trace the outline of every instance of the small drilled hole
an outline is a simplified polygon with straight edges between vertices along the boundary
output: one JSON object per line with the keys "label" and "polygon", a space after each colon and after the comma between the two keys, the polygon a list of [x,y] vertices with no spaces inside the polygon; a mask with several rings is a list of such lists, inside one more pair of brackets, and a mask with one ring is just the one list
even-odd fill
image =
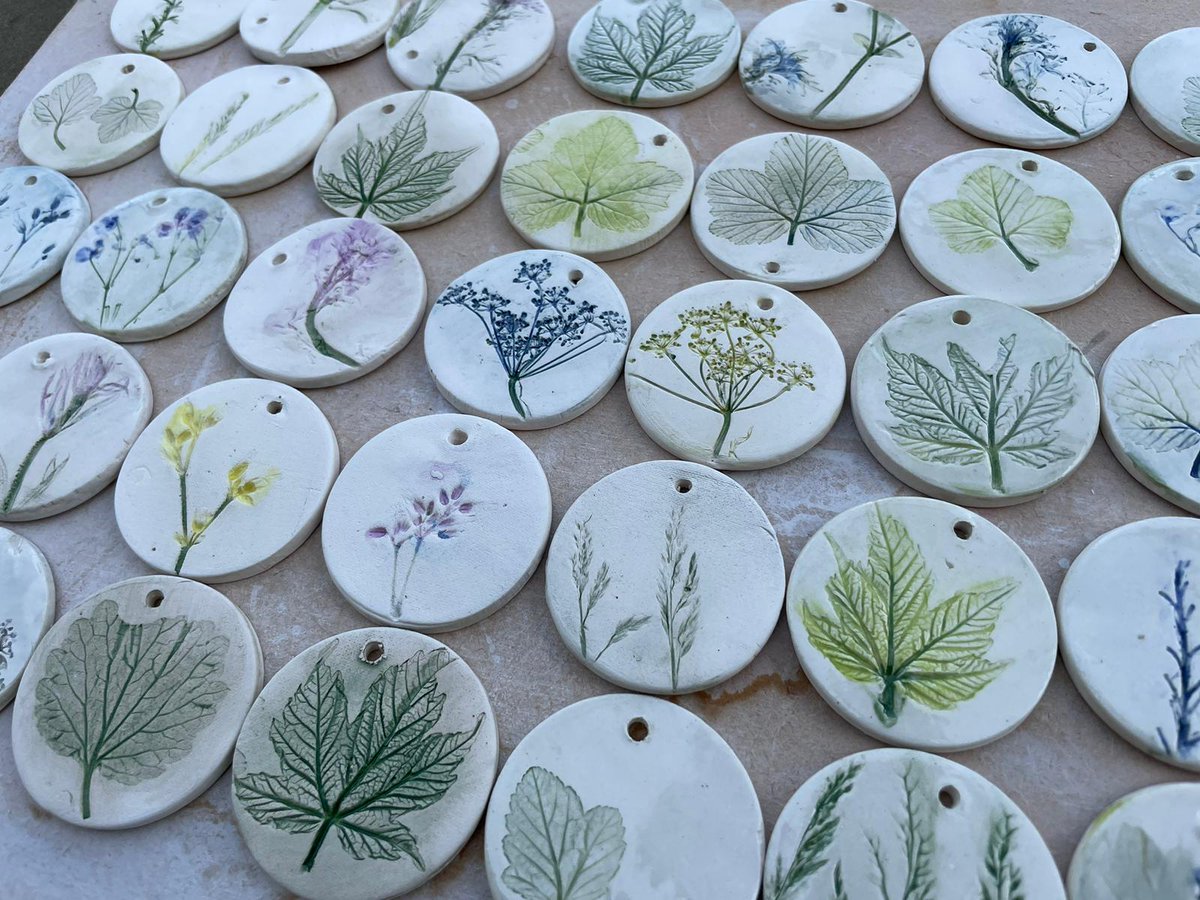
{"label": "small drilled hole", "polygon": [[770,274],[777,274],[780,270],[780,264],[774,261],[770,261],[765,264],[765,271]]}
{"label": "small drilled hole", "polygon": [[48,363],[51,357],[50,353],[44,350],[38,352],[36,356],[36,361],[38,365],[44,365]]}
{"label": "small drilled hole", "polygon": [[575,269],[568,272],[568,280],[574,285],[579,283],[584,278],[582,271]]}
{"label": "small drilled hole", "polygon": [[645,720],[641,718],[634,718],[628,724],[627,729],[627,733],[631,740],[638,742],[645,741],[649,734],[649,727]]}
{"label": "small drilled hole", "polygon": [[1089,41],[1083,44],[1083,49],[1087,52],[1094,52],[1097,48],[1097,43]]}
{"label": "small drilled hole", "polygon": [[385,649],[382,641],[372,640],[365,643],[361,651],[360,656],[362,661],[372,665],[379,663],[385,656]]}
{"label": "small drilled hole", "polygon": [[274,266],[278,266],[284,263],[288,258],[287,253],[279,253],[272,258],[271,264]]}
{"label": "small drilled hole", "polygon": [[270,415],[275,415],[281,412],[283,408],[282,402],[278,400],[273,400],[267,403],[267,410]]}
{"label": "small drilled hole", "polygon": [[973,525],[966,521],[959,521],[954,524],[953,529],[955,536],[961,540],[967,540],[973,535]]}
{"label": "small drilled hole", "polygon": [[1174,177],[1178,180],[1183,181],[1187,181],[1191,180],[1195,177],[1193,172],[1188,169],[1181,169],[1174,172]]}
{"label": "small drilled hole", "polygon": [[659,134],[654,136],[652,143],[656,146],[662,147],[667,143],[668,139],[665,134]]}
{"label": "small drilled hole", "polygon": [[146,605],[151,608],[158,608],[162,603],[165,597],[163,592],[159,590],[151,590],[146,597]]}
{"label": "small drilled hole", "polygon": [[26,178],[24,182],[25,186],[32,186],[36,184],[39,179],[35,176],[30,175]]}
{"label": "small drilled hole", "polygon": [[1022,170],[1029,172],[1037,172],[1039,167],[1037,161],[1030,159],[1022,161],[1021,166]]}
{"label": "small drilled hole", "polygon": [[168,202],[168,198],[164,196],[159,196],[154,199],[150,204],[155,207],[160,207]]}
{"label": "small drilled hole", "polygon": [[121,68],[121,72],[124,74],[130,74],[134,72],[136,67],[132,64],[128,64]]}
{"label": "small drilled hole", "polygon": [[956,310],[952,316],[952,321],[958,325],[968,325],[971,321],[971,316],[966,310]]}
{"label": "small drilled hole", "polygon": [[845,3],[838,2],[833,4],[833,8],[834,12],[838,13],[842,13],[846,12],[848,7]]}
{"label": "small drilled hole", "polygon": [[768,297],[764,297],[757,300],[757,305],[759,309],[766,311],[772,309],[774,305],[773,299]]}
{"label": "small drilled hole", "polygon": [[289,76],[284,76],[277,81],[277,85],[285,85],[289,84],[291,80]]}
{"label": "small drilled hole", "polygon": [[386,115],[390,115],[394,113],[396,109],[395,105],[390,103],[383,106],[381,112]]}
{"label": "small drilled hole", "polygon": [[693,486],[691,481],[687,479],[678,479],[675,484],[675,488],[679,493],[684,494],[689,493],[692,489]]}
{"label": "small drilled hole", "polygon": [[466,443],[468,439],[468,436],[466,432],[460,429],[454,429],[450,434],[448,438],[449,443],[456,446],[460,446]]}
{"label": "small drilled hole", "polygon": [[256,20],[256,24],[259,25],[265,24],[268,20],[267,17],[261,17]]}
{"label": "small drilled hole", "polygon": [[407,59],[417,59],[420,53],[414,49],[410,50],[405,54]]}
{"label": "small drilled hole", "polygon": [[958,804],[960,800],[960,795],[957,789],[951,786],[945,786],[938,791],[938,801],[945,809],[954,809]]}

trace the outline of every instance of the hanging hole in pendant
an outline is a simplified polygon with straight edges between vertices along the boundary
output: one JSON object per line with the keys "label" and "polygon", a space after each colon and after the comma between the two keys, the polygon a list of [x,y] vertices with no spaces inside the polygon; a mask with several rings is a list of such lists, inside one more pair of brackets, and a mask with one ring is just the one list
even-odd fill
{"label": "hanging hole in pendant", "polygon": [[662,147],[667,144],[668,139],[665,134],[658,134],[652,139],[652,143],[656,146]]}
{"label": "hanging hole in pendant", "polygon": [[635,742],[641,742],[647,739],[649,732],[649,727],[644,719],[639,717],[633,719],[628,723],[627,732],[629,738]]}
{"label": "hanging hole in pendant", "polygon": [[165,597],[164,593],[160,590],[151,590],[146,596],[146,603],[147,607],[154,608],[160,607]]}
{"label": "hanging hole in pendant", "polygon": [[953,809],[959,804],[960,798],[959,790],[951,786],[945,786],[938,791],[938,801],[945,809]]}
{"label": "hanging hole in pendant", "polygon": [[956,310],[952,316],[952,321],[957,325],[965,326],[971,322],[971,316],[966,310]]}
{"label": "hanging hole in pendant", "polygon": [[467,433],[461,429],[454,429],[449,435],[448,440],[451,445],[460,446],[466,443],[468,439]]}
{"label": "hanging hole in pendant", "polygon": [[953,527],[953,531],[956,537],[961,540],[967,540],[973,535],[973,525],[966,521],[957,521]]}
{"label": "hanging hole in pendant", "polygon": [[757,305],[759,309],[766,311],[771,310],[774,305],[774,299],[767,297],[757,299]]}
{"label": "hanging hole in pendant", "polygon": [[271,264],[275,266],[283,265],[282,264],[287,261],[288,257],[286,253],[279,253],[272,258]]}
{"label": "hanging hole in pendant", "polygon": [[419,51],[413,49],[408,51],[407,51],[405,55],[407,59],[413,60],[419,58]]}
{"label": "hanging hole in pendant", "polygon": [[122,74],[130,74],[134,72],[136,67],[132,64],[128,64],[123,66],[121,70]]}
{"label": "hanging hole in pendant", "polygon": [[573,268],[568,274],[568,280],[572,285],[576,285],[584,278],[582,271]]}
{"label": "hanging hole in pendant", "polygon": [[389,103],[382,107],[382,113],[385,115],[392,115],[396,110],[395,105]]}
{"label": "hanging hole in pendant", "polygon": [[280,78],[277,82],[278,85],[285,85],[289,84],[291,80],[290,76],[285,76]]}
{"label": "hanging hole in pendant", "polygon": [[168,198],[164,196],[159,196],[154,199],[151,203],[152,206],[156,207],[160,207],[168,202]]}
{"label": "hanging hole in pendant", "polygon": [[26,178],[24,182],[25,186],[32,186],[36,184],[38,180],[37,176],[30,175]]}
{"label": "hanging hole in pendant", "polygon": [[50,361],[51,357],[50,353],[44,350],[38,352],[36,355],[36,364],[40,366],[44,366]]}
{"label": "hanging hole in pendant", "polygon": [[779,263],[775,261],[768,261],[764,267],[765,271],[769,274],[775,274],[779,273],[781,267]]}
{"label": "hanging hole in pendant", "polygon": [[263,25],[268,21],[267,17],[261,17],[256,20],[256,25]]}
{"label": "hanging hole in pendant", "polygon": [[1083,49],[1087,52],[1094,52],[1097,48],[1097,43],[1089,41],[1083,44]]}
{"label": "hanging hole in pendant", "polygon": [[372,640],[365,643],[360,653],[360,660],[370,665],[375,665],[382,661],[386,655],[385,649],[383,643],[377,640]]}
{"label": "hanging hole in pendant", "polygon": [[1184,181],[1190,181],[1195,177],[1193,171],[1189,169],[1180,169],[1175,171],[1174,176],[1177,180]]}
{"label": "hanging hole in pendant", "polygon": [[833,8],[834,12],[839,13],[845,13],[848,8],[846,4],[841,2],[833,3]]}
{"label": "hanging hole in pendant", "polygon": [[281,401],[277,400],[268,401],[267,407],[266,407],[269,414],[276,415],[282,411],[283,405]]}
{"label": "hanging hole in pendant", "polygon": [[1039,168],[1037,161],[1030,159],[1028,159],[1021,162],[1021,169],[1027,172],[1037,172]]}
{"label": "hanging hole in pendant", "polygon": [[691,481],[688,479],[678,479],[675,484],[675,488],[678,493],[685,494],[690,492],[693,486]]}

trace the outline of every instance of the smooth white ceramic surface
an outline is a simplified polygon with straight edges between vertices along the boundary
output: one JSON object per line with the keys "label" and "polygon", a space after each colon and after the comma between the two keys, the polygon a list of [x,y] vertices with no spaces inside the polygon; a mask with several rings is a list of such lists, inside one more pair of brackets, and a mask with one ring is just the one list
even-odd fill
{"label": "smooth white ceramic surface", "polygon": [[230,71],[207,82],[190,95],[163,132],[160,150],[165,166],[173,177],[185,184],[207,189],[226,197],[252,193],[277,184],[307,166],[336,119],[336,105],[330,88],[318,75],[308,70],[290,66],[249,66]]}
{"label": "smooth white ceramic surface", "polygon": [[1130,187],[1121,204],[1120,219],[1125,259],[1137,275],[1158,294],[1186,312],[1200,313],[1200,167],[1200,159],[1190,159],[1160,166],[1141,176]]}
{"label": "smooth white ceramic surface", "polygon": [[845,143],[816,135],[777,133],[748,138],[721,153],[701,174],[690,205],[693,237],[706,258],[728,276],[768,282],[790,290],[809,290],[832,285],[850,278],[877,260],[886,248],[896,226],[895,203],[889,179],[870,158]]}
{"label": "smooth white ceramic surface", "polygon": [[231,351],[246,368],[258,375],[303,388],[323,387],[344,383],[374,371],[407,345],[418,329],[425,308],[426,282],[422,267],[407,242],[385,227],[358,219],[328,219],[303,227],[263,251],[246,269],[229,295],[224,314],[224,334]]}
{"label": "smooth white ceramic surface", "polygon": [[33,162],[72,176],[91,175],[111,170],[142,156],[157,145],[166,123],[184,98],[185,90],[182,82],[169,65],[146,55],[129,53],[100,57],[75,65],[49,82],[32,100],[20,120],[17,136],[22,153]]}
{"label": "smooth white ceramic surface", "polygon": [[625,365],[625,386],[635,418],[648,435],[675,456],[723,469],[757,469],[778,465],[805,453],[829,431],[843,406],[846,380],[845,362],[836,338],[817,314],[802,301],[783,289],[750,281],[717,281],[698,285],[675,294],[651,311],[637,328]]}
{"label": "smooth white ceramic surface", "polygon": [[980,17],[958,26],[940,41],[929,62],[929,90],[934,101],[950,121],[976,137],[1008,145],[1036,149],[1065,147],[1097,137],[1113,124],[1124,107],[1129,89],[1123,64],[1111,48],[1098,37],[1073,24],[1046,15],[1002,14]]}
{"label": "smooth white ceramic surface", "polygon": [[33,654],[17,697],[12,720],[14,764],[26,789],[38,806],[74,825],[98,829],[133,828],[174,813],[204,792],[227,769],[238,730],[263,684],[263,661],[258,639],[248,619],[222,593],[185,579],[155,575],[131,579],[105,588],[63,614]]}
{"label": "smooth white ceramic surface", "polygon": [[454,630],[481,620],[501,607],[521,589],[540,562],[550,532],[551,498],[548,482],[537,458],[518,438],[493,422],[473,416],[446,414],[413,418],[390,427],[367,442],[346,465],[331,494],[321,533],[326,565],[335,584],[352,606],[376,621],[429,632]]}
{"label": "smooth white ceramic surface", "polygon": [[269,682],[247,716],[233,755],[233,815],[253,857],[279,884],[303,897],[325,900],[382,900],[412,891],[432,878],[455,858],[477,827],[496,774],[499,744],[494,713],[483,686],[466,662],[439,641],[413,632],[379,627],[349,631],[324,640],[295,656]]}
{"label": "smooth white ceramic surface", "polygon": [[153,401],[150,382],[136,360],[123,348],[103,338],[81,333],[65,333],[37,339],[0,357],[0,381],[4,394],[4,427],[0,432],[0,521],[21,521],[44,518],[72,508],[96,495],[114,479],[128,451],[149,420]]}
{"label": "smooth white ceramic surface", "polygon": [[426,359],[438,390],[460,411],[488,417],[511,429],[551,428],[583,414],[605,396],[620,375],[630,334],[629,310],[619,289],[600,266],[573,254],[558,251],[528,250],[499,256],[467,272],[451,283],[432,306],[423,334]]}
{"label": "smooth white ceramic surface", "polygon": [[36,646],[55,619],[55,585],[50,565],[36,545],[13,531],[0,527],[0,594],[4,599],[0,621],[0,710],[15,697],[19,682]]}
{"label": "smooth white ceramic surface", "polygon": [[[496,900],[554,896],[556,882],[588,885],[593,897],[679,898],[719,897],[725,900],[751,900],[758,897],[764,838],[761,809],[748,775],[728,744],[699,717],[666,701],[632,694],[612,694],[581,701],[558,711],[535,727],[514,749],[497,780],[485,822],[484,853],[489,887]],[[560,834],[578,851],[557,855],[557,864],[541,862],[554,854]]]}
{"label": "smooth white ceramic surface", "polygon": [[110,29],[113,40],[126,51],[145,53],[163,59],[179,58],[201,52],[225,40],[237,32],[239,20],[249,0],[117,0],[110,17]]}
{"label": "smooth white ceramic surface", "polygon": [[1163,34],[1146,44],[1134,59],[1129,76],[1131,104],[1143,123],[1158,136],[1184,153],[1194,156],[1200,155],[1200,66],[1196,63],[1200,52],[1200,27],[1189,27]]}
{"label": "smooth white ceramic surface", "polygon": [[824,0],[803,0],[774,11],[759,22],[747,38],[738,62],[742,83],[752,102],[782,120],[810,128],[840,129],[864,127],[887,119],[904,110],[917,97],[924,79],[925,59],[919,42],[902,23],[884,11],[857,0],[835,3]]}
{"label": "smooth white ceramic surface", "polygon": [[930,282],[948,293],[969,294],[1004,301],[1039,313],[1073,304],[1097,290],[1110,277],[1121,251],[1121,236],[1116,219],[1103,195],[1085,178],[1067,166],[1046,157],[1012,149],[988,148],[956,154],[931,165],[911,183],[901,203],[899,223],[902,242],[911,262]]}
{"label": "smooth white ceramic surface", "polygon": [[213,583],[236,580],[264,571],[297,549],[317,525],[339,466],[339,452],[334,432],[318,407],[301,392],[277,382],[257,379],[234,379],[214,383],[191,392],[161,411],[133,446],[119,474],[114,501],[117,525],[129,548],[151,568]]}
{"label": "smooth white ceramic surface", "polygon": [[250,0],[241,17],[239,28],[243,42],[256,57],[266,62],[312,67],[336,64],[357,58],[379,47],[401,0]]}
{"label": "smooth white ceramic surface", "polygon": [[61,269],[71,246],[91,219],[89,203],[81,190],[61,173],[39,166],[13,166],[0,170],[0,307],[23,297],[49,280]]}

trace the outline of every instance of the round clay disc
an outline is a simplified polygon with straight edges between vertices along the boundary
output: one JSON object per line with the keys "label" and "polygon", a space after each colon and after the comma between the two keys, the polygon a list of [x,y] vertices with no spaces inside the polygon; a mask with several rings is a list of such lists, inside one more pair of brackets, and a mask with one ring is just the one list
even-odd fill
{"label": "round clay disc", "polygon": [[288,662],[268,683],[246,717],[234,751],[232,795],[235,820],[252,855],[273,879],[298,896],[328,900],[382,900],[413,891],[453,861],[477,827],[497,772],[498,740],[495,716],[482,684],[464,660],[435,639],[400,629],[374,627],[345,632],[317,643]]}
{"label": "round clay disc", "polygon": [[573,252],[598,262],[634,255],[658,242],[676,226],[686,213],[695,177],[691,157],[682,140],[672,131],[648,116],[620,111],[590,110],[568,113],[549,120],[519,140],[507,158],[501,175],[500,198],[507,218],[523,239],[534,246]]}
{"label": "round clay disc", "polygon": [[1031,561],[1011,538],[985,519],[965,509],[936,499],[890,498],[857,506],[833,518],[812,537],[796,560],[787,589],[787,618],[795,649],[806,674],[823,698],[852,725],[883,742],[939,752],[961,751],[990,743],[1015,729],[1039,702],[1052,674],[1057,648],[1054,611],[1046,588]]}
{"label": "round clay disc", "polygon": [[588,92],[602,99],[628,106],[649,108],[672,106],[701,97],[718,87],[735,68],[741,43],[741,32],[734,14],[719,0],[601,0],[581,17],[571,32],[568,44],[568,59],[573,75]]}
{"label": "round clay disc", "polygon": [[0,307],[23,297],[45,283],[60,271],[71,246],[90,221],[91,213],[87,199],[76,185],[60,173],[38,166],[14,166],[0,169],[0,212],[8,213],[0,218]]}
{"label": "round clay disc", "polygon": [[535,455],[512,434],[489,420],[463,415],[445,414],[413,418],[391,427],[364,444],[340,474],[326,509],[321,533],[325,560],[334,583],[351,604],[373,620],[427,632],[450,631],[475,623],[499,609],[522,588],[541,560],[550,531],[551,497],[546,477]]}
{"label": "round clay disc", "polygon": [[201,3],[191,3],[184,0],[117,0],[110,17],[110,29],[114,41],[124,49],[166,59],[178,58],[201,52],[222,42],[237,32],[239,20],[248,0],[205,0]]}
{"label": "round clay disc", "polygon": [[115,477],[129,449],[149,421],[153,400],[150,382],[136,360],[123,348],[103,338],[82,333],[64,333],[35,340],[0,357],[0,384],[4,384],[4,427],[0,432],[0,521],[23,521],[44,518],[73,508],[101,492]]}
{"label": "round clay disc", "polygon": [[387,34],[387,60],[394,73],[409,88],[447,91],[472,100],[498,95],[528,79],[545,63],[553,48],[556,24],[549,6],[544,0],[518,0],[498,3],[491,0],[411,0],[403,5]]}
{"label": "round clay disc", "polygon": [[[485,866],[493,898],[504,900],[567,896],[555,893],[557,884],[583,885],[577,897],[719,897],[723,900],[752,900],[758,896],[763,845],[763,819],[757,797],[744,767],[720,735],[693,713],[662,700],[633,694],[613,694],[582,700],[557,712],[535,727],[515,748],[500,772],[486,818],[484,844]],[[570,853],[557,852],[563,846],[574,848]]]}
{"label": "round clay disc", "polygon": [[879,885],[887,885],[911,898],[1036,898],[1040,900],[1066,900],[1055,860],[1032,822],[1002,791],[978,773],[942,757],[910,750],[879,749],[853,754],[827,766],[808,779],[790,799],[778,819],[767,850],[764,880],[764,896],[800,900],[888,896]]}
{"label": "round clay disc", "polygon": [[297,66],[315,67],[341,63],[363,56],[381,45],[386,31],[399,6],[399,0],[259,0],[250,0],[241,17],[239,28],[243,42],[254,56],[268,63],[285,63]]}
{"label": "round clay disc", "polygon": [[925,62],[920,44],[904,25],[889,14],[857,0],[835,3],[824,0],[802,0],[770,13],[750,33],[741,52],[739,67],[743,85],[751,101],[779,119],[809,128],[840,129],[864,127],[893,117],[909,106],[916,97],[924,80]]}
{"label": "round clay disc", "polygon": [[36,646],[54,621],[55,605],[55,586],[52,572],[47,561],[36,545],[13,531],[0,527],[0,596],[4,597],[3,617],[0,621],[0,710],[15,697],[19,682]]}
{"label": "round clay disc", "polygon": [[1081,552],[1070,568],[1058,597],[1063,659],[1073,680],[1093,710],[1115,731],[1139,749],[1173,765],[1200,773],[1200,717],[1178,705],[1191,686],[1190,652],[1194,643],[1192,614],[1198,589],[1192,587],[1192,560],[1200,557],[1200,521],[1183,517],[1148,519],[1125,525],[1096,539]]}
{"label": "round clay disc", "polygon": [[1086,178],[1059,162],[1020,150],[987,148],[952,155],[925,169],[910,185],[901,204],[899,225],[903,245],[911,261],[925,278],[947,293],[986,296],[1041,313],[1070,305],[1092,294],[1109,278],[1120,255],[1121,237],[1115,217],[1105,198]]}
{"label": "round clay disc", "polygon": [[438,91],[412,91],[384,96],[352,111],[327,135],[314,160],[314,177],[319,198],[338,214],[360,217],[401,230],[423,227],[448,218],[474,201],[485,189],[495,171],[500,154],[497,133],[489,118],[476,105],[451,94]]}
{"label": "round clay disc", "polygon": [[938,44],[929,63],[929,87],[933,100],[951,122],[978,138],[1012,146],[1036,149],[1067,147],[1093,138],[1110,128],[1126,104],[1128,84],[1123,64],[1111,48],[1096,36],[1068,22],[1045,15],[1005,14],[977,18],[955,28]]}
{"label": "round clay disc", "polygon": [[33,162],[71,176],[91,175],[114,169],[142,156],[156,146],[167,121],[184,98],[184,85],[170,66],[149,56],[129,53],[98,57],[73,67],[49,82],[27,107],[18,125],[18,141],[22,153]]}
{"label": "round clay disc", "polygon": [[67,312],[81,328],[123,342],[149,341],[168,336],[196,322],[224,299],[242,271],[248,252],[247,232],[239,215],[229,203],[209,192],[192,188],[169,188],[148,192],[110,209],[78,237],[62,270],[61,293]]}
{"label": "round clay disc", "polygon": [[1200,73],[1195,62],[1200,52],[1200,27],[1190,27],[1167,33],[1149,42],[1138,54],[1131,67],[1129,77],[1132,106],[1143,123],[1158,136],[1181,151],[1192,156],[1200,156]]}
{"label": "round clay disc", "polygon": [[885,469],[912,488],[938,498],[975,507],[1000,507],[1036,498],[1067,478],[1082,462],[1094,442],[1099,423],[1099,400],[1095,376],[1085,357],[1066,335],[1037,315],[1007,304],[976,297],[943,297],[916,304],[895,315],[865,343],[854,365],[850,394],[857,428],[867,447]]}
{"label": "round clay disc", "polygon": [[308,165],[337,117],[334,96],[325,82],[316,73],[294,66],[249,66],[228,72],[199,87],[186,101],[162,133],[161,154],[169,173],[184,184],[207,189],[226,197],[256,192],[280,183]]}
{"label": "round clay disc", "polygon": [[1131,900],[1137,898],[1160,900],[1191,900],[1196,890],[1196,873],[1200,866],[1200,834],[1197,830],[1197,811],[1200,807],[1200,785],[1193,783],[1156,784],[1125,796],[1102,812],[1086,831],[1072,858],[1067,878],[1070,900]]}
{"label": "round clay disc", "polygon": [[424,272],[408,243],[382,225],[357,219],[327,219],[305,227],[267,248],[245,269],[225,304],[224,333],[228,345],[241,364],[258,375],[303,388],[324,387],[344,383],[372,372],[407,345],[418,329],[425,308],[426,288]]}
{"label": "round clay disc", "polygon": [[298,548],[318,524],[325,501],[338,470],[339,454],[334,432],[317,406],[299,391],[277,382],[255,379],[234,379],[211,384],[189,393],[162,411],[134,444],[118,478],[114,501],[117,525],[132,551],[152,568],[212,583],[232,581],[263,572]]}
{"label": "round clay disc", "polygon": [[837,340],[819,316],[794,295],[778,287],[747,281],[719,281],[698,285],[673,295],[650,312],[638,327],[625,366],[625,387],[636,420],[654,441],[676,456],[722,469],[761,469],[781,464],[806,452],[830,430],[843,405],[846,381],[845,361]]}
{"label": "round clay disc", "polygon": [[690,206],[693,236],[705,257],[727,276],[768,282],[790,290],[809,290],[839,283],[862,271],[882,255],[896,227],[895,203],[889,179],[871,159],[847,144],[821,136],[791,133],[776,133],[749,138],[722,152],[701,175]]}
{"label": "round clay disc", "polygon": [[1119,209],[1125,259],[1137,275],[1158,294],[1186,312],[1200,313],[1200,229],[1197,225],[1200,209],[1200,160],[1191,160],[1162,165],[1141,176],[1130,187]]}
{"label": "round clay disc", "polygon": [[557,251],[529,250],[508,254],[483,263],[452,282],[432,307],[424,332],[425,354],[437,388],[460,411],[491,418],[510,429],[551,428],[583,414],[605,396],[620,374],[629,338],[629,312],[620,290],[601,267],[573,254]]}
{"label": "round clay disc", "polygon": [[1171,316],[1143,328],[1126,338],[1107,359],[1100,374],[1103,433],[1114,455],[1138,482],[1164,499],[1192,513],[1200,515],[1200,343],[1200,315]]}
{"label": "round clay disc", "polygon": [[227,598],[213,589],[185,579],[156,575],[127,580],[103,589],[61,616],[35,650],[19,690],[12,720],[14,760],[23,784],[37,805],[70,824],[97,829],[133,828],[164,818],[199,797],[226,770],[241,724],[262,686],[263,664],[258,639],[248,620]]}
{"label": "round clay disc", "polygon": [[763,510],[735,480],[696,463],[662,460],[627,467],[605,477],[579,496],[558,525],[546,562],[546,596],[552,618],[565,644],[587,668],[627,690],[674,695],[706,689],[727,680],[752,661],[777,625],[784,592],[784,564],[776,534]]}

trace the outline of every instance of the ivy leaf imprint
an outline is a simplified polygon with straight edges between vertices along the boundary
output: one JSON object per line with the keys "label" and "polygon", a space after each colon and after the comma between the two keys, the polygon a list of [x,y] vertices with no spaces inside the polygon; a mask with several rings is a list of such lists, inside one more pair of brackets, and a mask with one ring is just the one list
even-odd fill
{"label": "ivy leaf imprint", "polygon": [[[1132,361],[1115,372],[1116,384],[1111,400],[1118,426],[1126,437],[1139,447],[1158,453],[1177,453],[1191,450],[1200,444],[1200,342],[1189,347],[1175,363],[1156,359]],[[1200,478],[1200,453],[1192,461],[1189,474],[1193,478]]]}
{"label": "ivy leaf imprint", "polygon": [[1181,124],[1184,131],[1192,138],[1200,141],[1200,76],[1193,76],[1186,79],[1183,86],[1183,99],[1186,115]]}
{"label": "ivy leaf imprint", "polygon": [[130,97],[118,96],[107,101],[91,114],[91,119],[98,124],[98,137],[101,143],[110,143],[133,132],[149,133],[157,126],[163,106],[160,102],[152,100],[141,100],[138,89],[133,88]]}
{"label": "ivy leaf imprint", "polygon": [[65,151],[66,147],[60,137],[60,129],[93,113],[101,104],[95,82],[89,74],[79,73],[55,86],[51,91],[36,98],[33,103],[32,110],[34,118],[40,123],[53,126],[53,138],[59,149]]}

